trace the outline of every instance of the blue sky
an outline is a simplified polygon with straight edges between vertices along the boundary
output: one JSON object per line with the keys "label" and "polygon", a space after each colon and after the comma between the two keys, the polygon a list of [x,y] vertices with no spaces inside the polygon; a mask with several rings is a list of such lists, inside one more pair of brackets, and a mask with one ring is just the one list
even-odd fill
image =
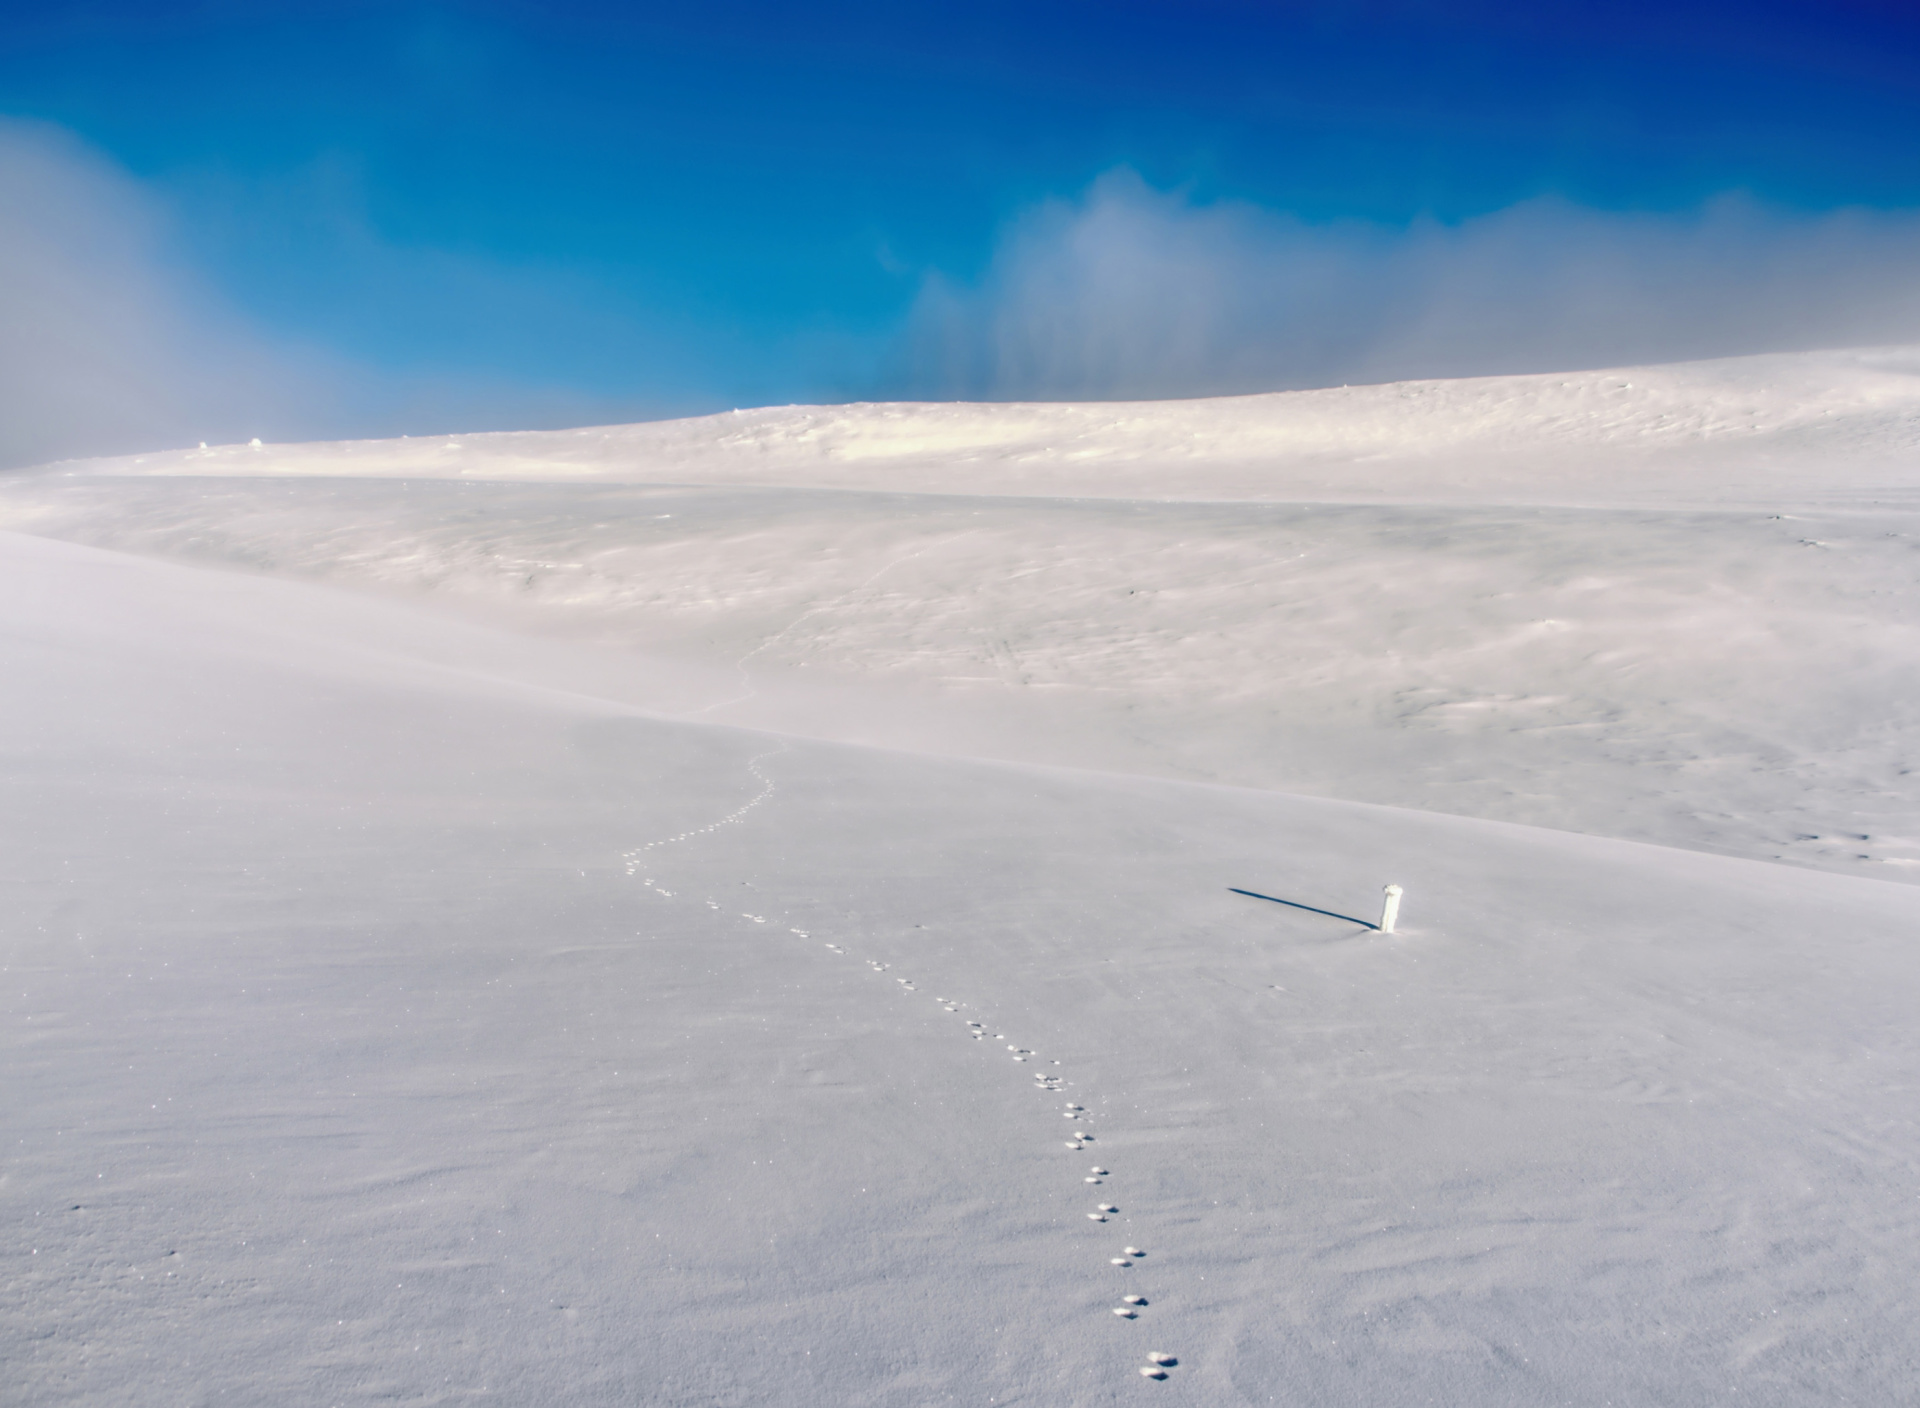
{"label": "blue sky", "polygon": [[[129,410],[114,435],[381,433],[656,416],[772,401],[890,396],[1182,395],[1399,375],[1528,369],[1920,336],[1920,255],[1910,255],[1920,192],[1920,7],[1884,4],[1113,3],[850,4],[150,3],[12,7],[0,32],[0,111],[16,159],[0,168],[13,236],[0,232],[16,333],[0,364],[52,378],[29,317],[59,319],[55,286],[79,289],[64,345],[152,344],[149,372],[115,346],[97,354],[131,382],[119,404],[178,402],[192,412],[176,426]],[[84,268],[88,221],[112,249]]]}

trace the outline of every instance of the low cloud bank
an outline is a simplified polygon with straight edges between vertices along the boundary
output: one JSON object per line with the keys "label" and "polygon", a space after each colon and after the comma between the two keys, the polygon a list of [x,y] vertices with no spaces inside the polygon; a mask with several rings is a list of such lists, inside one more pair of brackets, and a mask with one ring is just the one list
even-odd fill
{"label": "low cloud bank", "polygon": [[[265,325],[239,309],[180,252],[167,200],[70,133],[54,125],[0,118],[0,470],[74,457],[155,450],[193,444],[372,436],[493,428],[531,428],[630,418],[636,401],[466,368],[387,367],[373,358]],[[415,316],[529,323],[526,307],[548,312],[523,286],[486,268],[436,268],[444,295],[438,309],[421,302]],[[401,274],[418,276],[429,257],[413,254],[413,263],[380,248]],[[582,321],[600,313],[583,297]]]}
{"label": "low cloud bank", "polygon": [[896,358],[894,376],[900,395],[997,399],[1143,398],[1232,393],[1328,384],[1607,366],[1759,352],[1920,340],[1920,213],[1851,211],[1805,216],[1730,195],[1686,214],[1612,214],[1542,198],[1451,226],[1428,220],[1397,228],[1356,221],[1310,222],[1242,203],[1197,204],[1118,171],[1096,183],[1080,200],[1046,202],[1009,226],[985,275],[969,286],[936,277],[926,283]]}
{"label": "low cloud bank", "polygon": [[322,358],[276,344],[241,318],[169,254],[166,220],[141,185],[55,126],[0,119],[0,466],[16,466],[73,454],[123,452],[207,440],[231,440],[320,423],[337,392],[339,373]]}
{"label": "low cloud bank", "polygon": [[[872,374],[836,375],[804,338],[762,352],[751,373],[711,355],[702,327],[599,308],[589,286],[493,266],[444,268],[414,251],[375,250],[360,261],[395,286],[432,288],[404,313],[515,330],[519,343],[556,349],[547,385],[477,365],[381,367],[380,328],[367,328],[353,356],[251,321],[178,254],[164,200],[61,128],[0,118],[0,467],[194,444],[585,424],[770,399],[876,398],[1065,399],[1178,397],[1405,378],[1578,368],[1812,347],[1920,341],[1920,212],[1795,214],[1730,196],[1689,214],[1608,214],[1545,198],[1455,225],[1310,222],[1243,203],[1199,204],[1117,171],[1076,199],[1049,201],[1012,222],[978,281],[929,278],[896,333],[846,337]],[[611,367],[630,394],[567,384],[583,365]]]}

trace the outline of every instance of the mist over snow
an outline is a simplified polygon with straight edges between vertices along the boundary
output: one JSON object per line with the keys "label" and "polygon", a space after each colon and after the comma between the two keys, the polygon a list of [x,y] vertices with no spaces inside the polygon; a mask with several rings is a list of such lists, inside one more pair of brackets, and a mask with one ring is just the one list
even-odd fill
{"label": "mist over snow", "polygon": [[1628,365],[1757,352],[1901,342],[1920,335],[1920,213],[1853,210],[1805,215],[1730,193],[1694,210],[1671,213],[1607,212],[1544,197],[1452,224],[1427,219],[1398,227],[1352,219],[1310,221],[1236,200],[1200,204],[1117,170],[1077,198],[1048,201],[1014,219],[978,280],[928,279],[899,356],[900,389],[911,396],[1030,399],[1141,398],[1239,393],[1294,387]]}
{"label": "mist over snow", "polygon": [[283,426],[295,431],[320,427],[336,371],[323,356],[295,354],[252,327],[170,249],[166,219],[142,186],[59,128],[0,118],[0,467],[82,452],[102,453],[258,435]]}
{"label": "mist over snow", "polygon": [[[0,117],[0,470],[67,457],[252,439],[562,425],[618,414],[639,415],[655,404],[711,406],[717,397],[675,385],[658,395],[642,384],[626,397],[472,365],[378,356],[327,326],[285,326],[247,307],[188,250],[177,203],[57,125]],[[335,193],[321,192],[303,205],[307,219],[329,223],[357,249],[363,277],[376,267],[397,286],[436,289],[456,344],[465,328],[533,319],[555,340],[605,327],[610,320],[588,292],[557,293],[543,277],[480,258],[397,248],[362,226]]]}
{"label": "mist over snow", "polygon": [[[336,318],[295,325],[250,310],[194,259],[181,235],[178,203],[54,125],[0,119],[0,466],[223,441],[550,427],[757,401],[898,397],[1015,400],[1187,397],[1406,379],[1623,365],[1798,348],[1904,342],[1920,334],[1920,213],[1859,209],[1810,216],[1730,194],[1692,211],[1662,214],[1604,212],[1545,197],[1452,224],[1311,220],[1233,200],[1201,204],[1119,169],[1075,197],[1044,201],[1012,219],[977,278],[927,272],[916,295],[880,325],[761,335],[695,332],[684,309],[647,311],[579,276],[383,240],[346,184],[322,172],[279,193],[337,233],[345,269],[393,295],[363,331],[386,327],[384,352],[361,346]],[[544,379],[492,356],[505,327],[519,330],[505,342],[551,349]]]}

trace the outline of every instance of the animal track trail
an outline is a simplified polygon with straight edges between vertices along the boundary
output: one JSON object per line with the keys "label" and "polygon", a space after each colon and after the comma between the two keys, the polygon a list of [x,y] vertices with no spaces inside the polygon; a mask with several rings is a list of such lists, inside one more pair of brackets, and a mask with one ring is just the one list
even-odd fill
{"label": "animal track trail", "polygon": [[[780,746],[749,758],[746,768],[761,785],[760,791],[738,808],[712,823],[648,842],[622,853],[626,872],[663,899],[673,900],[676,892],[640,873],[648,853],[702,837],[739,822],[771,797],[777,786],[761,765],[767,759],[791,750],[783,739]],[[1060,1066],[1060,1062],[1012,1040],[977,1018],[963,1017],[961,1030],[974,1042],[1001,1042],[1013,1063],[1043,1067],[1033,1071],[1034,1089],[1047,1094],[1060,1094],[1069,1082],[1043,1065]],[[1090,1110],[1076,1100],[1067,1100],[1061,1114],[1071,1123],[1065,1145],[1071,1151],[1082,1151],[1097,1141]],[[1137,1322],[1150,1303],[1145,1295],[1133,1293],[1122,1296],[1109,1313],[1125,1322]],[[1165,1380],[1179,1359],[1170,1354],[1154,1350],[1137,1372],[1150,1380]],[[1119,1255],[1108,1258],[1111,1267],[1126,1273],[1147,1257],[1143,1249],[1128,1244]],[[1103,1225],[1121,1213],[1120,1205],[1103,1201],[1085,1215],[1092,1222]],[[943,1013],[959,1016],[968,1006],[964,1001],[935,994],[931,999]],[[1096,1164],[1084,1178],[1084,1185],[1101,1186],[1113,1175],[1108,1168]],[[917,984],[907,976],[895,976],[896,989],[904,995],[920,996]],[[840,943],[822,939],[823,947],[838,958],[856,956]],[[888,974],[891,964],[877,959],[862,960],[874,975]],[[736,919],[758,925],[770,923],[767,915],[739,912]],[[709,896],[704,901],[708,912],[719,918],[724,906]],[[812,930],[789,926],[786,933],[802,940],[813,937]]]}
{"label": "animal track trail", "polygon": [[[761,791],[736,810],[707,825],[645,843],[621,854],[628,877],[637,876],[647,852],[713,833],[726,826],[738,823],[774,794],[776,785],[760,765],[764,760],[790,751],[790,745],[782,739],[779,746],[754,756],[746,764],[749,773],[762,784]],[[645,880],[648,886],[653,888],[653,880]],[[709,900],[711,907],[718,908],[717,903]],[[660,891],[668,896],[672,892]]]}
{"label": "animal track trail", "polygon": [[[1095,1141],[1095,1133],[1088,1125],[1092,1113],[1078,1100],[1066,1100],[1060,1114],[1073,1125],[1066,1147],[1079,1151]],[[1165,1381],[1179,1361],[1174,1355],[1152,1350],[1138,1373],[1153,1381]],[[1109,1311],[1114,1317],[1127,1322],[1138,1321],[1151,1303],[1144,1294],[1128,1293]],[[1110,1265],[1124,1272],[1131,1271],[1148,1256],[1143,1248],[1127,1244],[1119,1256],[1110,1258]],[[1085,1217],[1097,1224],[1105,1224],[1122,1212],[1119,1205],[1109,1201],[1099,1203]],[[992,1038],[1003,1043],[1016,1062],[1036,1057],[1038,1053],[1015,1042],[1006,1042],[1006,1033],[994,1032]],[[1063,1078],[1044,1072],[1035,1072],[1036,1089],[1057,1093],[1065,1084]],[[1103,1186],[1112,1173],[1106,1165],[1093,1165],[1083,1179],[1085,1185]],[[983,1022],[967,1017],[963,1028],[973,1040],[985,1040],[988,1034]],[[957,1012],[959,1006],[942,997],[934,997],[944,1011]]]}

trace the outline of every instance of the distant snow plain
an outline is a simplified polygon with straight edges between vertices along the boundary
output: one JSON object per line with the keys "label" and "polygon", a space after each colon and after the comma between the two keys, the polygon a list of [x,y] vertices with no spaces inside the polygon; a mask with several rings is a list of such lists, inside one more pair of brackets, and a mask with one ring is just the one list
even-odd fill
{"label": "distant snow plain", "polygon": [[[8,775],[5,1080],[0,1397],[25,1403],[1028,1404],[1896,1404],[1920,1376],[1920,1035],[1920,636],[1920,349],[1894,348],[1168,403],[797,407],[584,431],[171,451],[0,476],[0,751]],[[1387,882],[1407,890],[1398,932],[1371,929]]]}

